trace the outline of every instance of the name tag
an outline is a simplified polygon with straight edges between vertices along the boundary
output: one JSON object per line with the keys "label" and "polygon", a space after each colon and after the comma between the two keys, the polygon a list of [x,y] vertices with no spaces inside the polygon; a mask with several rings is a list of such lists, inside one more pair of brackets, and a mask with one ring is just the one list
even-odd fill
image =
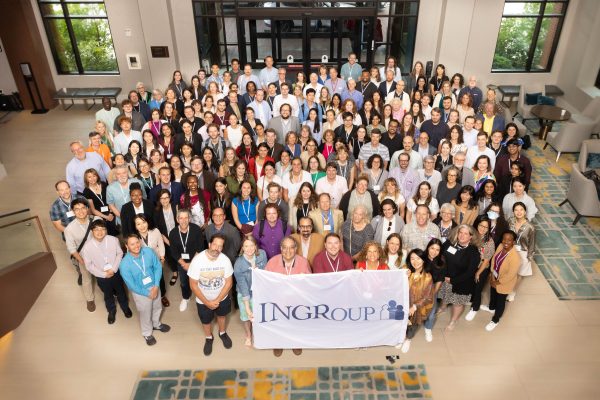
{"label": "name tag", "polygon": [[451,254],[455,254],[457,250],[455,247],[451,246],[446,250]]}
{"label": "name tag", "polygon": [[497,279],[499,275],[498,272],[497,272],[493,269],[492,268],[492,272],[495,279]]}
{"label": "name tag", "polygon": [[374,191],[380,191],[380,185],[374,185],[373,188]]}
{"label": "name tag", "polygon": [[108,212],[109,211],[109,207],[107,206],[102,206],[100,209],[100,211],[104,213],[104,212]]}
{"label": "name tag", "polygon": [[152,283],[152,278],[150,277],[144,277],[142,281],[143,285],[147,285],[151,283]]}
{"label": "name tag", "polygon": [[108,263],[106,263],[103,268],[104,271],[107,271],[112,270],[112,265]]}
{"label": "name tag", "polygon": [[222,131],[227,127],[225,125],[220,125],[220,130]]}
{"label": "name tag", "polygon": [[325,225],[324,226],[324,230],[326,231],[330,231],[332,230],[331,225],[327,224]]}
{"label": "name tag", "polygon": [[167,160],[170,160],[172,156],[172,154],[167,154]]}
{"label": "name tag", "polygon": [[522,251],[522,249],[521,245],[515,245],[516,250],[518,251]]}
{"label": "name tag", "polygon": [[66,214],[67,217],[70,218],[74,217],[75,215],[73,211],[68,211]]}
{"label": "name tag", "polygon": [[441,236],[440,240],[443,244],[447,239],[448,238],[442,237]]}
{"label": "name tag", "polygon": [[190,258],[189,254],[187,253],[182,253],[181,256],[182,259],[185,260],[189,260]]}

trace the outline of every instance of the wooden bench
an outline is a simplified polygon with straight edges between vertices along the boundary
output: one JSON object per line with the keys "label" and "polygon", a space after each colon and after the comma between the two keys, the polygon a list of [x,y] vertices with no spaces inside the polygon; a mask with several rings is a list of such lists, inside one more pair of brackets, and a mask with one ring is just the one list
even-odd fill
{"label": "wooden bench", "polygon": [[[115,87],[110,87],[108,88],[67,88],[58,90],[54,96],[54,99],[60,101],[64,110],[70,109],[74,104],[74,100],[82,100],[87,108],[89,110],[96,105],[96,100],[102,100],[102,98],[107,97],[113,100],[116,107],[117,103],[117,97],[123,89]],[[70,99],[71,104],[66,107],[65,101]],[[92,99],[93,104],[88,107],[88,101]]]}

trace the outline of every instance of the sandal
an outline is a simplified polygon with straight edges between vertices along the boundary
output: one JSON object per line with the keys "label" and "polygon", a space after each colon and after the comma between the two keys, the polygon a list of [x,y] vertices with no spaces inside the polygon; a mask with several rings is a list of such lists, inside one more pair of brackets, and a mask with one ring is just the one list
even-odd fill
{"label": "sandal", "polygon": [[169,307],[170,305],[170,303],[168,299],[169,298],[163,297],[161,299],[162,305],[165,307]]}
{"label": "sandal", "polygon": [[178,279],[178,275],[174,274],[173,275],[171,278],[169,282],[170,286],[174,286],[176,283]]}
{"label": "sandal", "polygon": [[248,347],[252,347],[252,339],[247,337],[245,340],[245,341],[244,345]]}
{"label": "sandal", "polygon": [[446,326],[445,331],[448,332],[453,331],[456,325],[456,321],[450,321],[450,323]]}

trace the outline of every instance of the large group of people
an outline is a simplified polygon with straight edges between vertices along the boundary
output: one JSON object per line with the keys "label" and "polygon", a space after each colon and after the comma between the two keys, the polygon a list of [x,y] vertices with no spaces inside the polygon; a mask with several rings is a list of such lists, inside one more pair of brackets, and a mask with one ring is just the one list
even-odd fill
{"label": "large group of people", "polygon": [[[492,331],[500,321],[507,301],[514,301],[520,280],[532,274],[535,232],[531,222],[538,210],[529,194],[532,165],[522,151],[523,142],[512,122],[507,120],[492,88],[484,95],[475,78],[456,73],[450,79],[441,63],[428,78],[420,61],[404,78],[392,56],[382,68],[363,68],[352,53],[342,68],[322,66],[306,78],[301,71],[291,83],[285,67],[275,68],[272,57],[265,57],[265,67],[258,72],[234,59],[227,71],[217,64],[186,79],[176,70],[167,89],[148,92],[140,81],[117,109],[105,98],[86,144],[73,140],[65,178],[56,183],[57,199],[51,206],[50,218],[64,239],[90,312],[95,311],[94,278],[103,294],[110,325],[116,321],[115,295],[126,318],[132,317],[127,289],[138,311],[142,334],[149,346],[157,342],[152,331],[168,332],[171,328],[160,320],[163,308],[170,306],[167,287],[179,283],[181,292],[180,313],[185,311],[193,294],[205,336],[204,355],[212,354],[214,318],[225,349],[234,345],[226,330],[226,317],[236,304],[246,333],[245,346],[252,346],[252,269],[257,268],[288,275],[359,270],[406,269],[410,293],[409,327],[404,341],[397,346],[406,353],[419,326],[423,324],[426,341],[432,341],[436,315],[450,309],[450,322],[445,329],[452,331],[466,309],[465,320],[472,321],[481,309],[493,314],[485,330]],[[489,304],[482,304],[482,292],[489,290]]]}

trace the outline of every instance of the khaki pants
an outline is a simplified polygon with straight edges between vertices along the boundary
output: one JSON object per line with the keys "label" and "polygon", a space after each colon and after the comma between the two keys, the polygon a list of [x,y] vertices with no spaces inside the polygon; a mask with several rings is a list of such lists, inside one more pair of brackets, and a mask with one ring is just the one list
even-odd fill
{"label": "khaki pants", "polygon": [[162,311],[161,296],[160,294],[153,300],[146,296],[143,296],[133,292],[131,292],[135,304],[138,311],[140,320],[141,332],[144,337],[151,336],[154,327],[160,327],[160,316]]}

